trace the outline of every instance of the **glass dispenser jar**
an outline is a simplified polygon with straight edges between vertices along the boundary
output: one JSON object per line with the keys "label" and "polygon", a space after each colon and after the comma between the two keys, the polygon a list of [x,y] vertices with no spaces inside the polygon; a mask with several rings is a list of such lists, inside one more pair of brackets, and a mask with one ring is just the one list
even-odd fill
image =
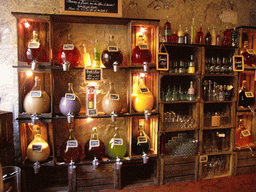
{"label": "glass dispenser jar", "polygon": [[142,124],[140,124],[139,127],[139,131],[138,131],[139,133],[137,137],[135,138],[133,138],[133,153],[134,151],[136,155],[142,155],[147,154],[151,145],[151,143],[150,139],[146,133],[145,132]]}

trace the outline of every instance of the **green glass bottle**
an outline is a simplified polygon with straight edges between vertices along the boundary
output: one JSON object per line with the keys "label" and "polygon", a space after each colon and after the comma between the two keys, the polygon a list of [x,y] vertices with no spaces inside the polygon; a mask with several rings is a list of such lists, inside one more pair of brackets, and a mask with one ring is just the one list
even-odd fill
{"label": "green glass bottle", "polygon": [[115,131],[115,133],[112,139],[108,142],[107,147],[107,153],[109,157],[114,159],[115,158],[123,158],[126,153],[126,144],[124,140],[120,137],[118,131],[119,133],[119,129],[116,126]]}
{"label": "green glass bottle", "polygon": [[93,50],[93,67],[96,68],[100,68],[100,47],[98,43],[98,41],[96,38],[95,43]]}

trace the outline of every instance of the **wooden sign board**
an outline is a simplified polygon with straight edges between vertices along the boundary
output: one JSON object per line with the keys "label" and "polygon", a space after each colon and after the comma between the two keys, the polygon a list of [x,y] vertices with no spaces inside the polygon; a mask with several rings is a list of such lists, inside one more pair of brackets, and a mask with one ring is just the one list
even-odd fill
{"label": "wooden sign board", "polygon": [[161,70],[168,71],[169,69],[169,54],[167,53],[158,53],[157,56],[157,60],[156,64],[157,66],[157,70]]}
{"label": "wooden sign board", "polygon": [[122,0],[60,0],[60,2],[62,14],[72,15],[91,16],[110,17],[122,17]]}
{"label": "wooden sign board", "polygon": [[234,55],[233,58],[233,71],[244,71],[244,57],[241,55]]}
{"label": "wooden sign board", "polygon": [[102,79],[102,71],[101,67],[100,69],[91,68],[93,69],[85,69],[85,81],[101,81]]}
{"label": "wooden sign board", "polygon": [[208,160],[208,156],[206,155],[202,155],[201,157],[200,155],[200,160],[199,160],[201,163],[209,161]]}

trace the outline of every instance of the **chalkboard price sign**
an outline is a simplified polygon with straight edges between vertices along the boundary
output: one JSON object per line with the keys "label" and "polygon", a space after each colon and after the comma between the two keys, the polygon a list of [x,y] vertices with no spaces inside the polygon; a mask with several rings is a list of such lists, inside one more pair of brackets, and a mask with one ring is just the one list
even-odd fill
{"label": "chalkboard price sign", "polygon": [[244,57],[241,55],[234,55],[233,58],[233,71],[244,71]]}
{"label": "chalkboard price sign", "polygon": [[85,81],[101,81],[102,77],[102,69],[85,69]]}
{"label": "chalkboard price sign", "polygon": [[61,8],[64,14],[81,15],[96,16],[115,17],[122,17],[122,0],[60,0],[61,2]]}
{"label": "chalkboard price sign", "polygon": [[203,155],[201,156],[200,157],[200,162],[207,162],[208,160],[208,156],[207,155]]}
{"label": "chalkboard price sign", "polygon": [[157,63],[156,61],[157,66],[157,70],[163,70],[168,71],[169,69],[169,54],[167,53],[158,53],[157,58]]}

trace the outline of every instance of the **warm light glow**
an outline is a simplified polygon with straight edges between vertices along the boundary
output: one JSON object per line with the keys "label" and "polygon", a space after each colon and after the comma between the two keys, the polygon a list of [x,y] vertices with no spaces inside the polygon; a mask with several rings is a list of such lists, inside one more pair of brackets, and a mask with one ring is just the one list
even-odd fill
{"label": "warm light glow", "polygon": [[28,28],[30,27],[30,24],[26,21],[25,20],[24,25],[27,29]]}
{"label": "warm light glow", "polygon": [[33,74],[33,72],[31,71],[27,71],[26,74],[27,77],[31,77]]}
{"label": "warm light glow", "polygon": [[141,33],[143,33],[147,30],[144,28],[144,25],[140,30]]}
{"label": "warm light glow", "polygon": [[140,73],[140,77],[142,78],[146,77],[146,73]]}
{"label": "warm light glow", "polygon": [[88,86],[92,86],[97,87],[97,83],[93,81],[91,82],[89,82]]}
{"label": "warm light glow", "polygon": [[91,122],[92,120],[91,116],[90,118],[89,116],[86,120],[87,122]]}

